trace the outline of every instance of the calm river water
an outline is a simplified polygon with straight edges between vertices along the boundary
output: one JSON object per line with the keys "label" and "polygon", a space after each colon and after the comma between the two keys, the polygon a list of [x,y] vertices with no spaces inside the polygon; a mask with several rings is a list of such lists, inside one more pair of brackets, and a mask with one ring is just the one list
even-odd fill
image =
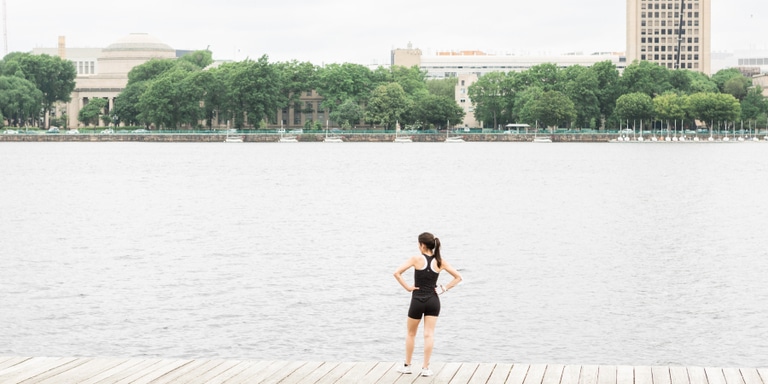
{"label": "calm river water", "polygon": [[[621,144],[445,143],[245,144],[205,143],[3,143],[0,147],[0,262],[0,355],[216,358],[369,361],[401,361],[409,296],[391,276],[396,267],[417,251],[416,235],[429,230],[442,239],[444,256],[464,274],[465,282],[444,296],[433,361],[726,366],[766,367],[768,357],[768,144]],[[415,362],[422,355],[419,334]]]}

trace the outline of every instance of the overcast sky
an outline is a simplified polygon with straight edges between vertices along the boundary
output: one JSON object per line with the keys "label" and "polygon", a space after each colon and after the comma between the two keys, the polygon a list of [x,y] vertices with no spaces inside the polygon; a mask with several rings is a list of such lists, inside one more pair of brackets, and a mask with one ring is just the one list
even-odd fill
{"label": "overcast sky", "polygon": [[[131,0],[101,1],[5,0],[7,4],[7,29],[8,51],[29,51],[37,47],[56,47],[58,36],[66,36],[68,47],[105,47],[119,38],[134,32],[149,33],[174,48],[195,50],[210,47],[215,59],[257,58],[265,54],[273,61],[299,60],[319,64],[340,62],[389,64],[390,49],[405,48],[409,42],[427,54],[440,50],[480,50],[493,53],[536,54],[557,54],[569,52],[625,51],[626,0],[521,0],[513,1],[483,0],[457,1],[391,0],[376,2],[357,0],[218,0],[214,1],[192,0]],[[742,49],[768,49],[768,0],[712,0],[712,51],[730,51]]]}

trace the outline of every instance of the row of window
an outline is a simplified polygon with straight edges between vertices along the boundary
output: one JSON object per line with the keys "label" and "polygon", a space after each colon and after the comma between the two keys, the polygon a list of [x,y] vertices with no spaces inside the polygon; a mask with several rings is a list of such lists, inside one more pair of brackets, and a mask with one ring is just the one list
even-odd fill
{"label": "row of window", "polygon": [[[646,38],[641,38],[641,43],[647,43],[649,44],[654,43],[658,44],[659,43],[663,44],[670,43],[677,43],[677,37],[664,37]],[[687,41],[688,44],[699,44],[699,37],[692,38],[688,36]],[[684,38],[683,40],[684,44],[686,41]]]}
{"label": "row of window", "polygon": [[[675,61],[677,60],[677,55],[673,54],[658,54],[650,55],[641,54],[641,60],[645,60],[666,61],[666,60]],[[683,61],[699,61],[699,54],[684,54],[679,58]]]}
{"label": "row of window", "polygon": [[[641,19],[649,19],[653,18],[660,19],[670,19],[672,18],[679,19],[680,15],[679,12],[641,12]],[[687,19],[699,19],[699,12],[687,12]]]}
{"label": "row of window", "polygon": [[[641,29],[641,35],[649,35],[653,34],[654,35],[677,35],[678,31],[677,29]],[[683,35],[699,35],[699,29],[683,29],[682,32]]]}
{"label": "row of window", "polygon": [[[674,46],[641,46],[640,48],[641,52],[676,52],[678,47]],[[699,52],[699,46],[698,45],[694,46],[681,47],[681,51],[694,52]]]}
{"label": "row of window", "polygon": [[[646,4],[644,1],[641,5],[641,9],[645,10],[646,9],[670,9],[680,10],[680,4],[676,2],[677,3],[654,4]],[[685,9],[699,9],[699,3],[687,3]]]}
{"label": "row of window", "polygon": [[[641,20],[641,27],[662,26],[667,26],[667,25],[671,26],[678,27],[679,23],[679,20]],[[683,24],[689,26],[699,26],[699,20],[687,20],[687,23],[684,19]]]}
{"label": "row of window", "polygon": [[[685,69],[698,69],[699,67],[699,63],[697,62],[681,62],[680,64],[680,68]],[[676,65],[677,64],[673,61],[669,61],[665,62],[656,62],[660,65],[665,66],[670,69],[674,69]],[[646,60],[646,55],[642,55],[641,58],[642,60]]]}
{"label": "row of window", "polygon": [[92,74],[96,74],[95,69],[95,62],[93,61],[78,61],[74,63],[77,70],[77,74],[80,75]]}
{"label": "row of window", "polygon": [[746,59],[738,59],[739,66],[740,65],[768,65],[768,58],[750,58]]}

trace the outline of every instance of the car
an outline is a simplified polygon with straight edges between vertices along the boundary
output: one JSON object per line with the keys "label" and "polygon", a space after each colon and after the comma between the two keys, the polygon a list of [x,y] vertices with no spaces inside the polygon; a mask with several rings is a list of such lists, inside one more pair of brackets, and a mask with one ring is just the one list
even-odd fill
{"label": "car", "polygon": [[18,131],[10,129],[8,129],[3,132],[5,134],[18,134]]}
{"label": "car", "polygon": [[342,130],[338,128],[332,128],[331,127],[330,132],[334,134],[338,134],[342,133]]}
{"label": "car", "polygon": [[281,128],[275,131],[278,133],[285,133],[285,129],[283,128]]}
{"label": "car", "polygon": [[66,131],[66,134],[70,135],[74,135],[79,134],[79,131],[76,129],[73,129]]}
{"label": "car", "polygon": [[46,132],[46,133],[51,134],[58,134],[60,132],[58,128],[58,127],[51,126]]}
{"label": "car", "polygon": [[628,128],[624,128],[619,131],[621,133],[631,133],[635,132],[633,130]]}
{"label": "car", "polygon": [[288,132],[291,134],[301,134],[303,133],[303,129],[299,128],[300,129],[293,129]]}
{"label": "car", "polygon": [[103,130],[99,133],[104,134],[113,134],[114,132],[114,130],[110,128],[108,128]]}
{"label": "car", "polygon": [[149,133],[149,131],[145,129],[135,129],[137,130],[133,130],[132,133]]}

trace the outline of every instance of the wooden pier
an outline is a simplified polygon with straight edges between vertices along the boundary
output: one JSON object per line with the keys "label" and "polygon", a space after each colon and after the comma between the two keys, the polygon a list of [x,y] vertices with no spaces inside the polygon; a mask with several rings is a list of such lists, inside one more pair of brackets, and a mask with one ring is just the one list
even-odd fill
{"label": "wooden pier", "polygon": [[443,383],[458,384],[475,383],[548,384],[768,384],[768,368],[718,368],[663,366],[626,366],[488,363],[432,363],[434,375],[430,377],[419,377],[417,368],[412,375],[395,372],[399,364],[391,362],[312,362],[227,360],[213,359],[146,359],[23,357],[0,357],[0,383],[75,383],[84,384],[107,383],[353,383]]}

